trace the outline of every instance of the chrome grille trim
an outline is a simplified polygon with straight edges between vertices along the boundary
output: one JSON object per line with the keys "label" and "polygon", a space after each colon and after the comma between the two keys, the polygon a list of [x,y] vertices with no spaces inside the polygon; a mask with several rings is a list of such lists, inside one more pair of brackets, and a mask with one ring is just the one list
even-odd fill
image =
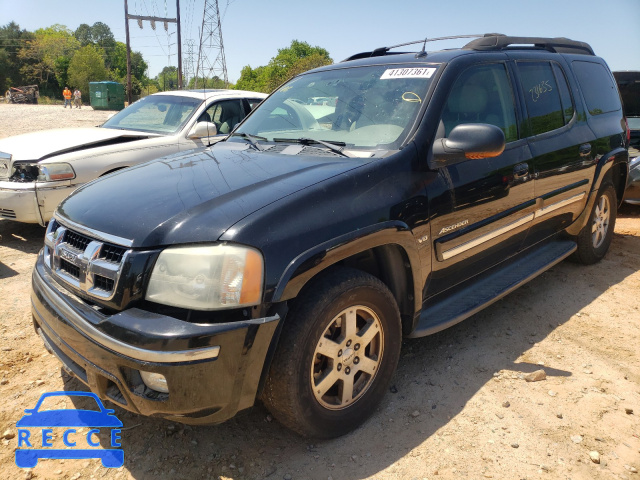
{"label": "chrome grille trim", "polygon": [[[110,242],[105,244],[102,238],[107,238],[103,233],[98,240],[85,229],[81,232],[77,232],[74,228],[66,225],[57,216],[49,224],[45,238],[44,261],[55,277],[97,299],[110,300],[114,297],[123,266],[130,252],[128,248]],[[113,239],[118,237],[108,236]]]}
{"label": "chrome grille trim", "polygon": [[56,212],[54,214],[54,218],[58,223],[67,227],[72,230],[97,240],[112,244],[129,248],[133,246],[133,242],[132,240],[102,232],[89,228],[67,219],[68,218],[63,218]]}

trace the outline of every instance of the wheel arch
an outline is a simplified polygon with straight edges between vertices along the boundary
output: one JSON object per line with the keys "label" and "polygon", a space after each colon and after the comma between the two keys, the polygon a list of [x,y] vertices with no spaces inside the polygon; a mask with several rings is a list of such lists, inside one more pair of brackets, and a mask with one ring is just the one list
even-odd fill
{"label": "wheel arch", "polygon": [[612,183],[616,191],[618,207],[621,205],[624,192],[626,186],[628,171],[628,151],[622,148],[618,148],[601,157],[598,162],[596,169],[593,183],[586,203],[581,215],[566,231],[569,235],[574,236],[579,234],[582,229],[587,224],[597,195],[602,185],[608,181]]}
{"label": "wheel arch", "polygon": [[394,225],[398,222],[387,222],[393,225],[386,225],[374,231],[349,234],[349,238],[339,237],[307,251],[297,257],[290,263],[280,279],[273,293],[272,303],[291,300],[301,294],[310,281],[325,273],[332,267],[342,266],[356,269],[369,273],[382,281],[389,289],[396,300],[403,321],[412,323],[415,312],[419,309],[421,300],[420,261],[412,233],[406,226]]}

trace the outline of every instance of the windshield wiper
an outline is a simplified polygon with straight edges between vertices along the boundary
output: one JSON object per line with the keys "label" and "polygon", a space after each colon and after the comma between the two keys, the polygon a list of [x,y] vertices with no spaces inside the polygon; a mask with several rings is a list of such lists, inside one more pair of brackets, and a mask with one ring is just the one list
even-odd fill
{"label": "windshield wiper", "polygon": [[332,151],[341,155],[348,158],[354,158],[354,156],[344,151],[344,147],[347,146],[345,142],[317,140],[315,139],[302,137],[302,138],[293,139],[289,138],[274,138],[273,141],[276,142],[287,142],[298,143],[304,145],[319,144],[324,146]]}
{"label": "windshield wiper", "polygon": [[232,133],[231,136],[238,136],[247,140],[255,149],[259,151],[263,151],[262,149],[257,142],[257,140],[266,141],[267,141],[267,138],[242,132],[240,133]]}

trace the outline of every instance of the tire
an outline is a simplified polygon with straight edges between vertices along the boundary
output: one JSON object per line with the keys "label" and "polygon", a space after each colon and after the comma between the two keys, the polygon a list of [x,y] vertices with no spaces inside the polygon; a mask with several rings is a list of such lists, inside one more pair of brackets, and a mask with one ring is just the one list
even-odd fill
{"label": "tire", "polygon": [[298,298],[287,316],[277,350],[273,359],[262,396],[263,402],[276,419],[289,428],[304,436],[319,438],[332,438],[345,434],[362,424],[373,412],[385,393],[397,367],[402,340],[400,316],[394,297],[386,286],[377,278],[362,271],[347,268],[337,270],[312,282]]}
{"label": "tire", "polygon": [[607,183],[601,186],[595,201],[588,223],[582,230],[577,237],[577,243],[578,247],[572,258],[579,263],[587,265],[596,263],[604,257],[608,250],[612,240],[617,213],[617,198],[615,189],[611,183]]}

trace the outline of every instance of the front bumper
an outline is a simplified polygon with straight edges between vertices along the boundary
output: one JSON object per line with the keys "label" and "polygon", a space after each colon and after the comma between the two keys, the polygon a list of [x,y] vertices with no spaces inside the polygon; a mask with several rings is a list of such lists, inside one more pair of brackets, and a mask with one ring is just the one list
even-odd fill
{"label": "front bumper", "polygon": [[43,225],[50,220],[57,205],[74,191],[79,185],[71,185],[70,181],[48,182],[26,182],[0,181],[0,217],[25,223],[38,223]]}
{"label": "front bumper", "polygon": [[5,218],[26,223],[43,223],[38,205],[35,189],[35,183],[23,183],[4,181],[0,183],[0,218]]}
{"label": "front bumper", "polygon": [[[101,314],[58,285],[44,266],[40,252],[32,277],[32,311],[36,330],[42,337],[48,350],[58,357],[67,371],[73,374],[102,399],[109,400],[128,410],[148,416],[158,416],[189,424],[213,424],[223,422],[254,403],[266,356],[279,320],[279,316],[227,323],[211,324],[195,324],[132,308],[110,316]],[[165,376],[169,390],[167,395],[144,386],[139,371],[159,373]]]}

